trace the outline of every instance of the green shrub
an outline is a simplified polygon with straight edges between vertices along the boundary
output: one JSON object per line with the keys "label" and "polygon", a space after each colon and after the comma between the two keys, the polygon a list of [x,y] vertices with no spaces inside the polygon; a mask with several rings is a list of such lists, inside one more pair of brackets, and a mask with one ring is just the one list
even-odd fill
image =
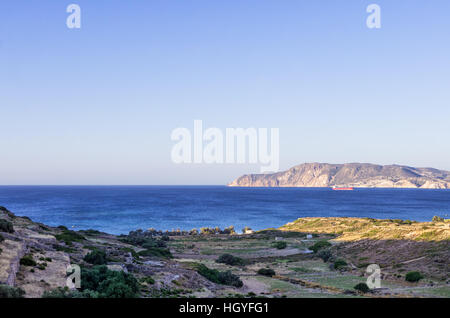
{"label": "green shrub", "polygon": [[368,293],[370,290],[367,284],[365,283],[359,283],[353,287],[355,288],[354,289],[363,293]]}
{"label": "green shrub", "polygon": [[273,276],[276,274],[274,270],[269,268],[261,268],[256,272],[260,275],[272,277]]}
{"label": "green shrub", "polygon": [[320,250],[317,254],[317,256],[323,260],[324,262],[328,262],[333,256],[330,250],[328,249],[324,249],[326,250]]}
{"label": "green shrub", "polygon": [[7,285],[0,285],[0,298],[23,298],[23,296],[25,293],[25,291],[19,288],[12,287]]}
{"label": "green shrub", "polygon": [[3,242],[5,239],[4,238],[0,233],[0,242]]}
{"label": "green shrub", "polygon": [[336,260],[333,265],[334,269],[341,269],[345,267],[346,265],[347,267],[347,265],[346,261],[345,261],[341,259],[337,260]]}
{"label": "green shrub", "polygon": [[132,248],[124,247],[125,248],[121,248],[120,250],[127,253],[131,253],[132,257],[137,258],[135,259],[139,258],[139,256],[137,252]]}
{"label": "green shrub", "polygon": [[424,278],[424,277],[421,273],[416,271],[411,271],[413,272],[408,272],[405,276],[405,280],[409,282],[417,282]]}
{"label": "green shrub", "polygon": [[26,255],[20,259],[20,264],[24,266],[36,266],[37,264],[34,260],[32,256],[33,255],[28,254]]}
{"label": "green shrub", "polygon": [[99,298],[133,298],[138,296],[139,284],[133,275],[120,271],[115,271],[109,270],[104,264],[99,266],[95,266],[91,269],[82,268],[81,273],[82,280],[81,281],[81,289],[84,293],[86,291],[97,292]]}
{"label": "green shrub", "polygon": [[278,249],[285,249],[287,247],[287,243],[283,241],[277,241],[273,243],[272,246]]}
{"label": "green shrub", "polygon": [[221,272],[215,269],[211,269],[206,266],[202,264],[198,264],[197,267],[197,272],[204,277],[213,282],[219,284],[233,286],[238,288],[243,286],[243,282],[241,281],[239,277],[233,274],[229,271],[223,272]]}
{"label": "green shrub", "polygon": [[139,256],[152,256],[164,258],[171,258],[173,257],[169,249],[165,248],[160,248],[154,247],[156,248],[149,248],[145,250],[138,253]]}
{"label": "green shrub", "polygon": [[72,245],[73,242],[80,242],[84,240],[85,240],[84,236],[74,231],[68,230],[62,230],[64,231],[60,234],[55,235],[55,237],[58,241],[62,241],[67,245]]}
{"label": "green shrub", "polygon": [[143,248],[149,249],[154,248],[166,248],[167,246],[166,241],[162,240],[164,239],[156,240],[152,239],[150,240],[146,240],[143,244],[139,245]]}
{"label": "green shrub", "polygon": [[231,273],[231,271],[227,271],[223,272],[219,272],[218,279],[219,277],[219,282],[224,285],[234,286],[235,287],[239,288],[243,286],[243,283],[238,276]]}
{"label": "green shrub", "polygon": [[313,245],[308,248],[315,253],[316,253],[320,250],[324,248],[327,248],[331,246],[332,244],[329,242],[324,240],[316,242],[314,245]]}
{"label": "green shrub", "polygon": [[68,247],[62,245],[54,244],[53,247],[55,250],[60,251],[67,253],[72,253],[76,252],[76,249]]}
{"label": "green shrub", "polygon": [[14,232],[14,228],[12,223],[4,219],[0,219],[0,231],[3,232],[12,233]]}
{"label": "green shrub", "polygon": [[206,266],[203,264],[197,264],[197,272],[201,275],[209,280],[218,284],[220,284],[220,282],[218,278],[219,271],[214,269],[210,269]]}
{"label": "green shrub", "polygon": [[141,281],[151,285],[155,284],[155,280],[150,276],[147,276],[143,278],[142,277]]}
{"label": "green shrub", "polygon": [[89,253],[84,257],[84,261],[85,261],[88,263],[95,265],[103,265],[107,263],[106,255],[105,251],[101,250],[95,250]]}
{"label": "green shrub", "polygon": [[38,264],[37,267],[39,270],[45,270],[47,265],[46,263],[41,263],[43,264]]}
{"label": "green shrub", "polygon": [[49,291],[45,291],[42,296],[42,298],[74,298],[74,294],[78,291],[70,291],[68,287],[63,287],[65,288],[59,287],[57,288]]}
{"label": "green shrub", "polygon": [[49,291],[45,291],[43,295],[42,294],[42,298],[100,298],[100,294],[97,292],[89,290],[81,291],[75,290],[71,290],[70,291],[68,287],[61,288],[63,287],[59,287],[57,288]]}
{"label": "green shrub", "polygon": [[242,265],[244,264],[244,260],[242,258],[236,257],[230,254],[222,254],[216,261],[217,263],[221,263],[226,264],[231,266]]}

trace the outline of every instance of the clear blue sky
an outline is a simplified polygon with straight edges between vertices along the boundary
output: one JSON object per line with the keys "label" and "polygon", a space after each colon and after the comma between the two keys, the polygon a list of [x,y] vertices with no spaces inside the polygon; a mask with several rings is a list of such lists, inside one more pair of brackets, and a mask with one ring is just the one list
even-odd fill
{"label": "clear blue sky", "polygon": [[[280,127],[280,168],[285,169],[298,163],[315,161],[335,163],[352,162],[393,163],[450,169],[450,4],[448,0],[345,1],[321,0],[226,0],[90,1],[19,0],[0,2],[0,184],[223,184],[244,173],[259,172],[259,165],[177,165],[172,162],[170,132],[177,127],[192,128],[194,119],[201,119],[206,127]],[[71,3],[78,3],[82,10],[82,29],[73,31],[66,27],[66,7]],[[382,28],[377,30],[366,28],[366,6],[372,3],[380,4],[382,11]]]}

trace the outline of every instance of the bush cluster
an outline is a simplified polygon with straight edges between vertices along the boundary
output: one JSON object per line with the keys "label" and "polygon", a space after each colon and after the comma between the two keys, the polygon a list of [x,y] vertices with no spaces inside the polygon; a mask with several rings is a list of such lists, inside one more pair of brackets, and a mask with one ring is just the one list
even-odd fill
{"label": "bush cluster", "polygon": [[110,270],[104,265],[99,265],[90,269],[82,268],[81,273],[81,291],[72,291],[67,288],[60,288],[44,293],[43,298],[136,298],[139,294],[139,284],[133,275],[123,272]]}
{"label": "bush cluster", "polygon": [[120,249],[122,251],[127,253],[131,253],[132,257],[138,259],[136,258],[140,258],[139,257],[138,253],[132,248],[124,247]]}
{"label": "bush cluster", "polygon": [[222,254],[216,261],[217,263],[221,263],[226,264],[232,266],[240,265],[244,265],[244,261],[242,258],[236,257],[230,254]]}
{"label": "bush cluster", "polygon": [[55,237],[58,241],[62,241],[67,245],[72,245],[73,242],[80,242],[86,239],[85,238],[83,235],[82,235],[74,231],[68,230],[63,230],[62,233],[55,235]]}
{"label": "bush cluster", "polygon": [[424,277],[421,273],[416,271],[411,271],[413,272],[408,272],[405,276],[405,280],[409,282],[417,282],[424,278]]}
{"label": "bush cluster", "polygon": [[273,243],[272,246],[278,249],[285,249],[287,247],[287,243],[283,241],[277,241]]}
{"label": "bush cluster", "polygon": [[33,255],[28,254],[26,255],[20,259],[20,264],[24,266],[36,266],[37,264],[34,260],[32,256]]}
{"label": "bush cluster", "polygon": [[324,248],[327,248],[331,246],[332,244],[329,242],[324,240],[316,242],[314,245],[313,245],[308,248],[315,253],[316,253],[320,250]]}
{"label": "bush cluster", "polygon": [[25,293],[25,291],[19,288],[12,287],[7,285],[0,285],[0,298],[23,298],[23,296]]}
{"label": "bush cluster", "polygon": [[275,275],[275,271],[273,269],[267,268],[262,268],[257,271],[257,273],[260,275],[267,276],[271,277]]}
{"label": "bush cluster", "polygon": [[335,261],[333,265],[334,269],[341,269],[345,267],[346,265],[347,267],[347,262],[345,260],[339,259]]}
{"label": "bush cluster", "polygon": [[211,269],[206,266],[202,264],[198,264],[197,267],[197,272],[204,277],[213,282],[219,284],[232,286],[237,287],[239,288],[243,286],[243,283],[238,276],[233,274],[229,271],[221,272],[215,269]]}
{"label": "bush cluster", "polygon": [[154,283],[155,285],[155,281],[151,276],[147,276],[143,278],[142,277],[141,282],[142,282],[153,285]]}
{"label": "bush cluster", "polygon": [[317,254],[317,256],[323,260],[325,262],[327,262],[333,258],[332,252],[328,249],[323,249],[325,250],[320,250]]}
{"label": "bush cluster", "polygon": [[125,243],[126,243],[144,248],[145,250],[136,254],[139,256],[152,256],[164,258],[171,258],[173,257],[170,251],[167,247],[167,242],[169,239],[169,237],[164,235],[158,238],[153,236],[153,232],[149,231],[143,232],[145,231],[140,230],[130,232],[128,236],[122,236],[120,240]]}
{"label": "bush cluster", "polygon": [[95,265],[103,265],[107,263],[107,259],[105,251],[101,250],[93,250],[93,251],[89,253],[84,257],[84,261],[85,261],[88,263]]}
{"label": "bush cluster", "polygon": [[358,284],[354,286],[354,289],[360,292],[364,293],[368,293],[370,290],[367,284],[365,283],[358,283]]}
{"label": "bush cluster", "polygon": [[4,219],[0,219],[0,230],[1,232],[12,233],[14,232],[14,228],[12,223]]}

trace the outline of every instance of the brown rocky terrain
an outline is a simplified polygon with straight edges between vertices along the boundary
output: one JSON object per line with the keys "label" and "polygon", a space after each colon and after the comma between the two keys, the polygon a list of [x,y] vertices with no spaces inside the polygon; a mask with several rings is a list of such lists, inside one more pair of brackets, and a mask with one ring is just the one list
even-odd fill
{"label": "brown rocky terrain", "polygon": [[320,234],[326,233],[336,235],[334,242],[340,242],[336,247],[336,252],[349,261],[357,268],[370,264],[378,264],[383,268],[385,273],[395,273],[413,270],[418,270],[438,279],[449,280],[450,266],[450,220],[441,220],[437,222],[416,222],[400,220],[382,220],[366,218],[348,218],[330,217],[328,218],[302,218],[282,226],[279,230],[291,232],[310,232]]}
{"label": "brown rocky terrain", "polygon": [[411,188],[434,189],[450,189],[450,172],[431,168],[415,168],[406,166],[394,165],[388,165],[386,166],[362,163],[332,164],[322,163],[306,163],[291,168],[289,170],[272,174],[254,174],[241,176],[229,184],[229,186],[244,187],[325,187],[340,186],[372,188]]}

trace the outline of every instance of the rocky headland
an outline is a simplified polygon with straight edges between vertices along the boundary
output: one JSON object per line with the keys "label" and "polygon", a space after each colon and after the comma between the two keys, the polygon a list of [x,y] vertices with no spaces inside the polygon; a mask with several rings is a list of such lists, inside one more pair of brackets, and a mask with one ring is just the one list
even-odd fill
{"label": "rocky headland", "polygon": [[242,176],[231,182],[228,186],[241,187],[329,187],[338,186],[366,188],[410,188],[433,189],[450,189],[450,172],[431,168],[416,168],[407,166],[395,165],[378,165],[366,163],[353,163],[339,164],[317,163],[305,163],[293,167],[288,170],[271,174],[252,174]]}

